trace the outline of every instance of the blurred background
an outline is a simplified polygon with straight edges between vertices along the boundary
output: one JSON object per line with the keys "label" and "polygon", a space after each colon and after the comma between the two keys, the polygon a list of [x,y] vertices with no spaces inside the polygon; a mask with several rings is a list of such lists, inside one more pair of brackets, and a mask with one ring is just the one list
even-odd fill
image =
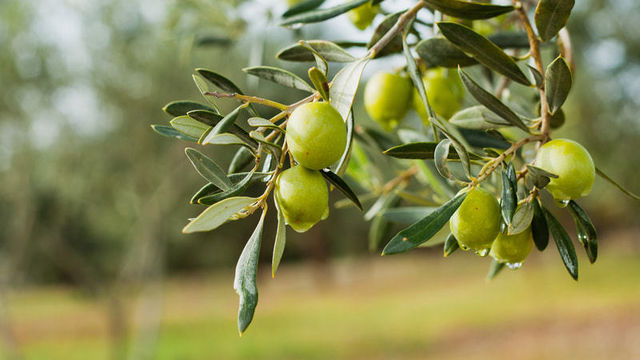
{"label": "blurred background", "polygon": [[[0,5],[0,205],[0,357],[4,359],[367,359],[482,358],[493,359],[640,358],[640,254],[638,204],[598,178],[591,195],[581,201],[599,230],[601,254],[597,264],[590,265],[578,244],[581,281],[570,280],[553,246],[544,253],[533,253],[521,271],[506,271],[492,282],[484,281],[489,261],[460,251],[445,260],[439,247],[383,259],[368,250],[368,225],[356,209],[332,209],[332,215],[303,236],[290,232],[282,267],[274,280],[269,273],[274,219],[267,224],[259,274],[260,302],[251,328],[239,339],[236,327],[237,297],[232,287],[234,264],[257,219],[226,225],[214,233],[183,236],[181,227],[202,209],[187,201],[203,183],[184,156],[185,143],[157,136],[149,125],[170,120],[160,109],[171,100],[185,99],[203,101],[191,78],[194,67],[206,67],[226,75],[248,92],[291,104],[302,94],[244,76],[240,68],[261,63],[286,67],[305,75],[305,66],[276,61],[275,52],[301,38],[367,41],[372,31],[359,32],[342,16],[325,23],[291,31],[273,25],[287,4],[273,1],[195,0],[154,1],[150,0],[1,0]],[[589,149],[597,165],[634,192],[640,191],[637,150],[640,139],[640,5],[634,0],[583,0],[577,2],[569,24],[578,68],[567,107],[567,122],[557,134],[577,139]],[[402,58],[393,57],[371,64],[364,78],[377,69],[401,65]],[[356,121],[368,121],[357,97]],[[210,155],[225,164],[232,154],[224,151]],[[399,1],[392,6],[401,8],[412,1]]]}

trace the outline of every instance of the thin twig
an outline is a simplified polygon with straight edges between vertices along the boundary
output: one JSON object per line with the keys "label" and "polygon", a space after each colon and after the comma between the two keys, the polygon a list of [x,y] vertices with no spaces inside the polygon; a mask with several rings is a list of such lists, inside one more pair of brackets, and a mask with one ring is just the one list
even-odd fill
{"label": "thin twig", "polygon": [[371,58],[375,58],[375,56],[383,50],[385,46],[393,40],[398,34],[404,30],[405,26],[415,18],[419,10],[426,6],[426,3],[422,1],[419,1],[411,8],[401,15],[393,26],[386,32],[384,36],[373,45],[370,49],[367,55]]}
{"label": "thin twig", "polygon": [[525,138],[511,145],[510,147],[497,157],[487,163],[481,170],[477,178],[472,181],[474,185],[479,183],[484,180],[510,155],[516,152],[520,148],[526,144],[533,141],[540,141],[544,139],[544,135],[538,135]]}

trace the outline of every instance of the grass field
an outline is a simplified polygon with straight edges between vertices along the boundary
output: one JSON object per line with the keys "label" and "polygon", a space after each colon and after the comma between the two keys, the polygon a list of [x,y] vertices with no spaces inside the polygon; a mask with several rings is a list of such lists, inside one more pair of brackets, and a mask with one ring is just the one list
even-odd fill
{"label": "grass field", "polygon": [[[260,301],[253,324],[240,339],[236,329],[237,296],[232,288],[233,269],[210,275],[171,279],[158,289],[158,295],[143,303],[132,300],[130,315],[132,339],[129,343],[133,352],[152,349],[149,358],[158,359],[495,359],[640,359],[640,250],[632,234],[629,241],[616,242],[615,248],[602,240],[600,259],[595,265],[589,265],[580,248],[580,282],[575,282],[567,274],[553,245],[544,254],[534,253],[520,271],[505,271],[492,282],[484,281],[489,261],[460,251],[447,259],[425,252],[381,258],[339,259],[323,270],[311,265],[283,265],[275,279],[271,279],[269,267],[262,267],[259,280]],[[109,346],[105,304],[64,288],[37,288],[16,292],[8,298],[9,312],[19,346],[27,359],[107,359]],[[157,335],[143,332],[137,320],[140,314],[152,313],[156,310],[162,313]],[[139,344],[156,344],[149,348]]]}

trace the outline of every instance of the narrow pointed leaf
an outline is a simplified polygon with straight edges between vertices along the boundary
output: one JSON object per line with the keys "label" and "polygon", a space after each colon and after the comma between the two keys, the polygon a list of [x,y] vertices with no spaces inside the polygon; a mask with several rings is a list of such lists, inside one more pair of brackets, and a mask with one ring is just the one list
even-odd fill
{"label": "narrow pointed leaf", "polygon": [[462,128],[476,130],[484,130],[499,129],[508,126],[512,126],[512,124],[506,120],[498,116],[483,105],[477,105],[459,111],[452,116],[449,120],[450,123]]}
{"label": "narrow pointed leaf", "polygon": [[544,81],[542,74],[535,68],[529,65],[527,65],[528,68],[534,79],[536,87],[541,88],[543,85],[543,79]]}
{"label": "narrow pointed leaf", "polygon": [[[395,146],[384,151],[383,154],[396,158],[409,159],[433,159],[435,154],[435,150],[438,144],[435,142],[417,142],[405,144]],[[449,152],[448,159],[459,159],[459,156],[457,152]],[[470,158],[477,159],[477,155],[469,154]]]}
{"label": "narrow pointed leaf", "polygon": [[545,83],[546,95],[549,106],[549,109],[552,115],[563,105],[568,95],[572,85],[572,74],[570,69],[564,58],[558,57],[548,66],[545,75]]}
{"label": "narrow pointed leaf", "polygon": [[[310,46],[327,61],[332,62],[352,62],[358,60],[339,46],[332,42],[324,40],[308,40],[304,42]],[[314,54],[307,48],[298,43],[290,46],[280,51],[275,57],[281,60],[303,62],[315,61]]]}
{"label": "narrow pointed leaf", "polygon": [[330,91],[328,81],[326,77],[325,73],[316,67],[313,67],[308,70],[308,75],[311,81],[315,88],[320,94],[325,102],[330,100],[329,92]]}
{"label": "narrow pointed leaf", "polygon": [[448,257],[449,256],[454,252],[459,249],[459,244],[457,240],[453,235],[454,234],[450,234],[445,241],[444,246],[444,257]]}
{"label": "narrow pointed leaf", "polygon": [[251,163],[254,158],[253,153],[244,147],[237,150],[233,157],[228,169],[228,174],[231,174],[241,170]]}
{"label": "narrow pointed leaf", "polygon": [[346,120],[350,112],[355,96],[361,76],[366,65],[370,59],[366,57],[364,57],[342,68],[334,77],[330,87],[330,102],[342,116],[343,120]]}
{"label": "narrow pointed leaf", "polygon": [[206,110],[217,114],[217,111],[209,106],[192,101],[184,100],[174,101],[169,103],[163,107],[163,111],[175,117],[180,116],[187,115],[188,112],[194,110]]}
{"label": "narrow pointed leaf", "polygon": [[252,171],[246,175],[242,180],[232,186],[230,189],[212,194],[204,196],[198,199],[198,203],[204,205],[212,205],[218,202],[228,198],[240,195],[245,192],[250,182],[252,181],[254,172]]}
{"label": "narrow pointed leaf", "polygon": [[451,42],[444,38],[434,37],[426,39],[420,41],[415,48],[417,54],[425,63],[428,68],[440,67],[455,68],[459,66],[464,67],[477,64],[476,60],[468,56]]}
{"label": "narrow pointed leaf", "polygon": [[511,225],[512,219],[516,209],[518,200],[517,197],[517,187],[515,170],[512,163],[509,163],[504,171],[502,171],[501,211],[503,219],[508,226]]}
{"label": "narrow pointed leaf", "polygon": [[466,72],[459,68],[459,72],[465,86],[471,95],[480,103],[496,114],[510,123],[510,124],[519,128],[526,132],[529,132],[529,130],[520,117],[496,97],[492,94],[484,89],[467,74]]}
{"label": "narrow pointed leaf", "polygon": [[248,125],[252,127],[260,127],[276,129],[283,130],[279,126],[266,119],[257,117],[252,117],[247,120]]}
{"label": "narrow pointed leaf", "polygon": [[287,70],[269,66],[258,66],[245,68],[242,70],[250,75],[256,76],[263,79],[271,81],[280,85],[308,92],[313,93],[314,89],[305,81],[297,75]]}
{"label": "narrow pointed leaf", "polygon": [[529,86],[530,82],[512,58],[496,45],[486,38],[478,34],[466,26],[451,22],[439,22],[438,26],[444,36],[451,42],[461,50],[470,55],[479,62],[491,69],[521,84]]}
{"label": "narrow pointed leaf", "polygon": [[454,0],[422,0],[427,3],[427,6],[450,16],[463,19],[488,19],[513,11],[515,7],[511,6],[495,5],[478,2]]}
{"label": "narrow pointed leaf", "polygon": [[328,73],[328,64],[326,59],[309,43],[306,41],[302,40],[298,42],[301,46],[309,50],[312,54],[316,62],[318,69],[326,76]]}
{"label": "narrow pointed leaf", "polygon": [[566,24],[568,20],[575,2],[575,0],[540,0],[535,11],[534,21],[540,37],[543,41],[547,41],[554,37]]}
{"label": "narrow pointed leaf", "polygon": [[191,137],[200,138],[204,132],[209,130],[210,126],[204,124],[187,116],[180,116],[175,118],[170,121],[171,126],[182,133]]}
{"label": "narrow pointed leaf", "polygon": [[347,143],[345,149],[345,151],[338,162],[335,166],[334,171],[338,176],[342,176],[346,171],[349,164],[350,159],[354,141],[354,131],[355,121],[353,111],[350,111],[350,114],[346,121],[347,131]]}
{"label": "narrow pointed leaf", "polygon": [[329,8],[321,9],[315,9],[292,16],[286,18],[278,24],[281,26],[289,26],[298,24],[302,24],[320,22],[338,16],[366,3],[371,0],[353,0]]}
{"label": "narrow pointed leaf", "polygon": [[[239,87],[236,86],[232,81],[221,75],[211,70],[203,68],[197,68],[195,71],[207,80],[222,90],[229,93],[234,93],[243,94]],[[248,109],[252,116],[259,116],[258,112],[257,112],[253,106],[253,104],[249,104]]]}
{"label": "narrow pointed leaf", "polygon": [[534,214],[534,206],[531,202],[526,202],[517,208],[513,216],[511,223],[509,225],[507,235],[513,235],[518,234],[524,231],[531,226]]}
{"label": "narrow pointed leaf", "polygon": [[550,231],[553,236],[555,242],[563,262],[566,268],[574,280],[578,280],[578,261],[574,246],[569,236],[566,231],[554,216],[547,210],[543,209]]}
{"label": "narrow pointed leaf", "polygon": [[162,125],[151,125],[151,128],[157,133],[163,136],[171,138],[175,138],[188,141],[197,142],[198,138],[186,135],[182,133],[170,126]]}
{"label": "narrow pointed leaf", "polygon": [[499,262],[492,258],[492,262],[491,262],[489,271],[487,275],[487,279],[490,280],[494,279],[504,268],[505,267],[505,263],[503,263]]}
{"label": "narrow pointed leaf", "polygon": [[549,230],[547,222],[543,211],[537,199],[532,201],[534,211],[532,220],[531,225],[532,234],[534,243],[539,251],[545,250],[548,244],[549,240]]}
{"label": "narrow pointed leaf", "polygon": [[585,249],[591,263],[595,262],[597,258],[598,246],[596,229],[586,211],[579,206],[574,200],[570,200],[568,208],[574,217],[577,229],[578,237]]}
{"label": "narrow pointed leaf", "polygon": [[467,194],[463,193],[456,196],[421,220],[406,228],[393,237],[385,247],[382,254],[387,255],[396,254],[410,250],[429,240],[446,224],[465,198]]}
{"label": "narrow pointed leaf", "polygon": [[266,213],[266,208],[265,208],[253,233],[247,242],[241,254],[235,269],[234,289],[239,294],[238,329],[241,336],[251,322],[258,302],[257,276],[258,264],[264,220]]}
{"label": "narrow pointed leaf", "polygon": [[349,199],[362,211],[364,210],[357,196],[345,181],[337,175],[328,169],[323,169],[319,170],[325,179],[333,185],[339,190]]}
{"label": "narrow pointed leaf", "polygon": [[198,204],[198,200],[203,197],[219,191],[221,190],[218,187],[211,183],[207,183],[194,194],[190,200],[190,204]]}
{"label": "narrow pointed leaf", "polygon": [[556,178],[559,176],[546,171],[537,167],[527,164],[526,166],[528,170],[526,177],[527,182],[536,187],[540,189],[544,188],[550,181],[551,178]]}
{"label": "narrow pointed leaf", "polygon": [[277,211],[277,227],[272,258],[272,277],[276,277],[275,276],[283,255],[286,243],[286,222],[283,214],[279,206],[277,201],[274,201]]}
{"label": "narrow pointed leaf", "polygon": [[618,188],[621,192],[630,197],[636,200],[640,200],[640,196],[637,195],[624,188],[623,186],[618,183],[606,174],[600,169],[596,167],[596,173],[601,177],[611,184]]}
{"label": "narrow pointed leaf", "polygon": [[451,173],[447,167],[446,161],[448,157],[451,143],[450,139],[443,139],[436,147],[434,151],[434,162],[437,170],[442,177],[446,178],[453,179],[453,177]]}
{"label": "narrow pointed leaf", "polygon": [[293,6],[283,13],[282,16],[284,18],[289,17],[315,9],[322,5],[326,0],[305,0]]}
{"label": "narrow pointed leaf", "polygon": [[202,144],[208,144],[211,140],[211,139],[217,135],[228,131],[232,128],[236,121],[241,110],[247,106],[244,104],[242,104],[228,114],[215,125],[212,129],[206,136],[202,142]]}
{"label": "narrow pointed leaf", "polygon": [[191,110],[186,113],[187,116],[204,124],[211,126],[214,126],[224,117],[216,112],[215,112],[204,109],[194,109],[196,110]]}
{"label": "narrow pointed leaf", "polygon": [[218,187],[223,190],[228,190],[232,187],[232,183],[221,168],[212,160],[205,155],[192,148],[186,148],[185,153],[199,174],[204,178]]}
{"label": "narrow pointed leaf", "polygon": [[195,218],[190,221],[182,230],[183,233],[190,233],[214,230],[228,221],[237,219],[236,214],[241,212],[255,202],[258,199],[249,197],[233,197],[221,201],[215,204],[210,206]]}

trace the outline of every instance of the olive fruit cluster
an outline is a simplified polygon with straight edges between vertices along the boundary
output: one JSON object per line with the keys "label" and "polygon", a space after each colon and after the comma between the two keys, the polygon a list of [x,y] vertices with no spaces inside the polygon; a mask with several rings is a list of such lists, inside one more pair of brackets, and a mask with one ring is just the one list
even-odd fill
{"label": "olive fruit cluster", "polygon": [[[411,80],[405,76],[383,72],[379,72],[370,79],[365,88],[365,108],[369,116],[380,124],[385,130],[390,131],[398,125],[411,107],[416,111],[425,125],[429,125],[429,116],[417,90],[413,88]],[[448,119],[461,108],[464,95],[464,89],[458,73],[453,69],[436,68],[426,71],[422,80],[427,94],[427,98],[434,112],[439,116]]]}
{"label": "olive fruit cluster", "polygon": [[[531,226],[519,233],[508,235],[500,231],[502,220],[500,206],[494,196],[478,186],[469,191],[465,199],[450,220],[450,228],[453,235],[457,240],[461,248],[474,250],[483,256],[488,253],[497,261],[510,264],[521,264],[533,248]],[[587,150],[575,141],[564,139],[557,139],[548,142],[539,148],[535,161],[536,166],[558,177],[552,178],[546,188],[557,201],[567,201],[587,195],[591,190],[595,176],[595,168],[593,162]]]}
{"label": "olive fruit cluster", "polygon": [[318,170],[329,166],[339,160],[344,151],[346,144],[346,127],[341,116],[335,108],[327,102],[314,102],[301,105],[296,108],[290,116],[287,123],[286,140],[290,152],[298,164],[280,173],[275,184],[275,198],[279,207],[283,214],[286,222],[297,232],[305,232],[318,222],[328,217],[328,192],[327,185],[322,175]]}

